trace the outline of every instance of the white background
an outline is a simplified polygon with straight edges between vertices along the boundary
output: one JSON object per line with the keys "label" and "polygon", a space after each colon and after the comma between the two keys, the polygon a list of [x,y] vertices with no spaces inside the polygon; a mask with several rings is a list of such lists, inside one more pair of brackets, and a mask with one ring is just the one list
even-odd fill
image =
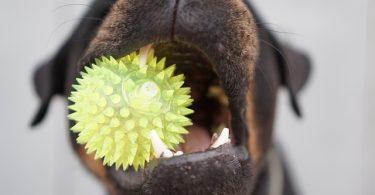
{"label": "white background", "polygon": [[[260,13],[265,17],[267,25],[272,29],[281,32],[276,34],[283,40],[291,43],[309,53],[314,64],[312,77],[307,87],[300,96],[305,116],[304,120],[296,120],[289,107],[287,94],[283,90],[279,100],[278,115],[276,126],[276,139],[283,145],[298,183],[304,195],[354,195],[361,194],[370,195],[375,194],[375,143],[375,110],[375,104],[373,100],[375,95],[375,56],[375,3],[370,0],[252,0]],[[28,124],[39,103],[32,88],[31,76],[36,64],[52,54],[69,34],[83,12],[88,7],[79,5],[63,6],[78,3],[89,4],[89,0],[8,0],[0,3],[0,55],[1,59],[0,84],[1,89],[0,102],[0,194],[104,194],[104,189],[81,166],[73,154],[69,145],[65,115],[65,102],[60,98],[54,98],[45,122],[35,130],[30,130]]]}

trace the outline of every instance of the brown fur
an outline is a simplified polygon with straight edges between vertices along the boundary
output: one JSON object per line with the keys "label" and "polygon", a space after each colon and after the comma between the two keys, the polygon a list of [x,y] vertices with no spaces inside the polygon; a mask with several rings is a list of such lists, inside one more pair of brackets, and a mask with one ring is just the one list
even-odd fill
{"label": "brown fur", "polygon": [[[260,60],[264,58],[265,62],[257,63],[254,81],[250,85],[250,89],[247,95],[247,117],[249,128],[248,128],[250,136],[248,140],[248,147],[250,152],[257,167],[261,166],[260,164],[272,141],[272,133],[275,111],[277,90],[280,84],[280,80],[277,72],[273,66],[276,64],[272,53],[262,52]],[[263,73],[267,71],[267,74]]]}

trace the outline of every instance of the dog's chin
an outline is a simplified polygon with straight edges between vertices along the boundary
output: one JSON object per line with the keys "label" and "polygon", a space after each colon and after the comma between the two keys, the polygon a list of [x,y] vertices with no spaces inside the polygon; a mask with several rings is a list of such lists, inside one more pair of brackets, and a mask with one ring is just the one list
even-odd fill
{"label": "dog's chin", "polygon": [[[166,65],[177,64],[176,74],[185,74],[185,86],[191,88],[191,95],[194,100],[191,107],[195,112],[189,116],[194,124],[188,127],[189,133],[184,137],[185,142],[179,145],[176,150],[183,151],[182,155],[167,158],[163,157],[151,160],[143,169],[136,171],[131,167],[125,171],[111,167],[107,167],[107,175],[115,184],[116,192],[125,194],[134,193],[171,194],[179,192],[185,192],[201,194],[211,193],[216,194],[230,194],[234,193],[245,194],[252,190],[253,172],[250,158],[246,146],[246,142],[240,141],[245,139],[238,135],[246,135],[243,129],[235,129],[232,124],[233,118],[232,113],[238,113],[238,106],[230,106],[231,97],[226,95],[222,83],[214,69],[214,65],[210,63],[210,56],[205,54],[192,44],[173,41],[165,42],[150,43],[153,47],[155,54],[158,58],[167,57]],[[212,147],[224,128],[229,129],[229,135],[230,143],[224,142]],[[239,126],[246,126],[246,123]],[[239,121],[245,123],[247,121]]]}

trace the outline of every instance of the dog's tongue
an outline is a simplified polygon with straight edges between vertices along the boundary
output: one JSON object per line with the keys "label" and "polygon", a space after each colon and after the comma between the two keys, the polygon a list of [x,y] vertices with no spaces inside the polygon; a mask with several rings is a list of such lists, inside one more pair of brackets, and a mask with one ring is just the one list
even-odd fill
{"label": "dog's tongue", "polygon": [[188,134],[184,137],[185,141],[186,142],[180,145],[181,149],[184,153],[189,153],[205,151],[207,149],[208,149],[211,143],[211,138],[207,130],[208,129],[202,128],[204,127],[196,126],[194,125],[189,128],[189,134]]}

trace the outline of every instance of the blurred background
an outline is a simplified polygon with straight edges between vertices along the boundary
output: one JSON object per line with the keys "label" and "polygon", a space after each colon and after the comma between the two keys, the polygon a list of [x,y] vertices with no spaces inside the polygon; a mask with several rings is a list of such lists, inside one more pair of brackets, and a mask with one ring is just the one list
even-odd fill
{"label": "blurred background", "polygon": [[[283,90],[278,101],[277,121],[275,126],[277,142],[281,144],[286,153],[296,181],[304,195],[355,195],[359,194],[370,195],[375,194],[375,76],[375,0],[251,0],[260,14],[264,17],[269,28],[278,32],[277,36],[284,41],[292,44],[308,53],[313,63],[313,73],[309,83],[300,97],[305,117],[301,120],[296,119],[290,109],[287,94]],[[0,141],[0,193],[5,194],[62,194],[105,194],[101,185],[83,169],[71,150],[68,139],[64,100],[60,98],[54,99],[44,123],[31,131],[28,125],[39,103],[33,90],[31,76],[38,63],[53,54],[70,33],[91,0],[12,0],[0,2],[0,55],[1,59],[0,84],[1,89],[0,104],[0,125],[1,130]]]}

